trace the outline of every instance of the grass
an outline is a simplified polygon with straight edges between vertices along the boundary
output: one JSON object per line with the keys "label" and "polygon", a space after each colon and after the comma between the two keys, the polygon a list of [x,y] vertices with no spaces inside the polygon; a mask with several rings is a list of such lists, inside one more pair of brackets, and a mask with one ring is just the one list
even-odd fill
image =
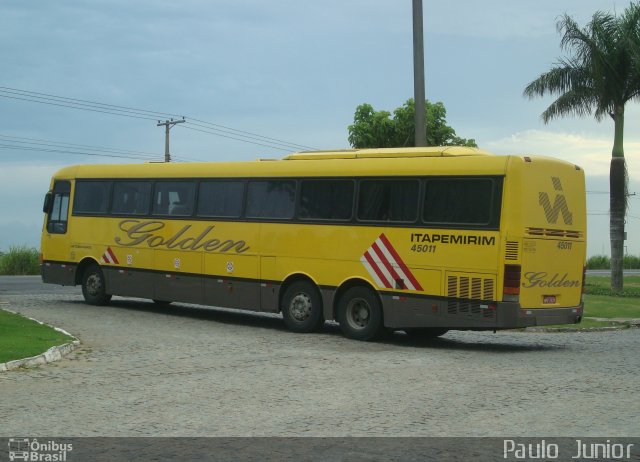
{"label": "grass", "polygon": [[43,353],[53,346],[60,345],[73,341],[74,339],[50,327],[12,313],[6,311],[0,310],[0,363],[35,356]]}
{"label": "grass", "polygon": [[611,321],[603,321],[591,319],[582,319],[581,324],[557,325],[552,325],[544,326],[545,328],[556,329],[576,329],[574,330],[588,329],[625,326],[625,324],[623,323]]}
{"label": "grass", "polygon": [[8,253],[0,254],[0,275],[36,275],[40,273],[39,257],[39,253],[37,249],[24,246],[10,246]]}
{"label": "grass", "polygon": [[588,317],[613,318],[640,318],[640,276],[624,276],[624,290],[622,294],[612,294],[609,289],[610,285],[610,277],[606,276],[588,276],[586,281],[585,290],[585,310],[584,315]]}
{"label": "grass", "polygon": [[610,289],[610,276],[587,276],[585,288],[585,293],[588,295],[607,295],[617,297],[633,297],[640,298],[640,276],[625,276],[623,284],[624,288],[623,292],[620,294],[613,294]]}
{"label": "grass", "polygon": [[585,295],[585,301],[584,316],[588,317],[609,318],[640,318],[640,298],[630,297],[620,297],[601,295]]}

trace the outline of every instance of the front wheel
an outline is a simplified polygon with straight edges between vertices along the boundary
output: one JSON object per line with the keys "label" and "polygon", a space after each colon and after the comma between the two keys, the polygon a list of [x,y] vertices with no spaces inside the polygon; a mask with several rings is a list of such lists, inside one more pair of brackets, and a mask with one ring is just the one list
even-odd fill
{"label": "front wheel", "polygon": [[88,304],[100,306],[108,304],[110,301],[112,296],[106,293],[106,286],[103,273],[99,266],[94,264],[87,267],[83,274],[82,283],[82,292],[85,300]]}
{"label": "front wheel", "polygon": [[382,336],[385,332],[383,324],[383,312],[380,300],[372,290],[363,286],[357,286],[349,289],[342,295],[338,303],[338,319],[341,329],[345,336],[353,339],[366,341],[373,340]]}
{"label": "front wheel", "polygon": [[305,333],[312,332],[319,330],[324,323],[322,299],[315,285],[307,281],[297,281],[288,287],[284,294],[282,301],[281,309],[286,326],[293,332]]}

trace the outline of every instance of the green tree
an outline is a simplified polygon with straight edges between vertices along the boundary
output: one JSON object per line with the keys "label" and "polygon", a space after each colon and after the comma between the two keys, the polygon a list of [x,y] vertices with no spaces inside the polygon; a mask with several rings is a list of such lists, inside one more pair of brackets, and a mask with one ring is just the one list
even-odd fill
{"label": "green tree", "polygon": [[[357,106],[354,116],[354,123],[348,127],[349,135],[348,139],[352,147],[358,148],[411,147],[415,146],[415,107],[413,99],[409,99],[400,107],[394,110],[392,117],[390,112],[382,110],[377,112],[370,104],[365,103]],[[431,146],[450,146],[457,145],[473,147],[477,147],[474,139],[464,139],[457,136],[455,130],[446,124],[446,110],[442,102],[432,103],[426,101],[427,144]]]}
{"label": "green tree", "polygon": [[610,168],[610,230],[612,278],[611,287],[614,292],[621,291],[623,287],[623,272],[624,226],[627,197],[627,177],[623,146],[625,104],[629,101],[640,98],[640,5],[632,3],[620,17],[600,11],[595,13],[586,27],[582,28],[569,15],[564,15],[557,23],[558,32],[562,34],[561,48],[569,55],[556,62],[552,68],[527,85],[523,94],[529,98],[548,95],[558,96],[542,114],[542,120],[546,123],[555,118],[570,115],[584,116],[593,115],[599,122],[608,115],[614,120],[614,138]]}

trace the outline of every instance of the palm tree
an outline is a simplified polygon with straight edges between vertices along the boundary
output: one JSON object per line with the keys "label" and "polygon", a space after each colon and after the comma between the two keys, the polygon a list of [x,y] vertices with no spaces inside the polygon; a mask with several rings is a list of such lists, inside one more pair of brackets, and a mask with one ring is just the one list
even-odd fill
{"label": "palm tree", "polygon": [[557,23],[558,32],[562,34],[561,47],[570,57],[560,59],[551,69],[526,86],[523,94],[530,98],[550,94],[558,97],[540,116],[545,123],[555,118],[568,115],[593,115],[599,122],[608,115],[614,120],[614,139],[610,169],[610,230],[612,278],[611,287],[615,293],[623,289],[623,266],[624,230],[627,201],[627,175],[624,155],[623,142],[625,105],[628,101],[640,99],[640,4],[632,3],[620,17],[600,11],[595,13],[586,27],[582,28],[566,13]]}

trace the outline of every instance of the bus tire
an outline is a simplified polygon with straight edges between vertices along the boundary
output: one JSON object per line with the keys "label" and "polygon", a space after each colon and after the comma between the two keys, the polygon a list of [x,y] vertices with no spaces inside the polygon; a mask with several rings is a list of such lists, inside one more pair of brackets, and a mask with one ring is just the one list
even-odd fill
{"label": "bus tire", "polygon": [[281,310],[285,324],[291,331],[301,333],[307,333],[319,330],[324,324],[322,300],[320,294],[315,285],[307,281],[297,281],[290,285],[286,290],[282,299]]}
{"label": "bus tire", "polygon": [[347,290],[339,299],[337,309],[337,315],[341,330],[346,337],[357,340],[368,341],[380,338],[386,333],[383,323],[383,315],[382,306],[379,298],[372,290],[367,287],[361,286],[356,286]]}
{"label": "bus tire", "polygon": [[82,292],[86,303],[93,305],[102,306],[108,304],[110,301],[112,296],[106,293],[106,288],[105,279],[102,271],[98,265],[92,264],[85,269],[82,279]]}
{"label": "bus tire", "polygon": [[410,337],[415,339],[424,340],[428,340],[436,338],[441,336],[447,333],[449,329],[443,328],[412,328],[408,329],[404,329],[405,333]]}

